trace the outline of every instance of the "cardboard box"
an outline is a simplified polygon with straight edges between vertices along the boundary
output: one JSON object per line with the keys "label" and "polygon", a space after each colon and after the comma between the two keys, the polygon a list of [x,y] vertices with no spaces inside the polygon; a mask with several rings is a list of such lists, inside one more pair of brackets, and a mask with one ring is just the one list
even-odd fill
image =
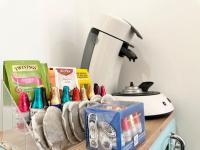
{"label": "cardboard box", "polygon": [[136,146],[144,141],[145,137],[145,127],[144,108],[143,103],[133,102],[112,101],[104,104],[100,104],[87,108],[85,113],[86,121],[85,123],[86,127],[86,145],[87,149],[92,150],[134,150]]}

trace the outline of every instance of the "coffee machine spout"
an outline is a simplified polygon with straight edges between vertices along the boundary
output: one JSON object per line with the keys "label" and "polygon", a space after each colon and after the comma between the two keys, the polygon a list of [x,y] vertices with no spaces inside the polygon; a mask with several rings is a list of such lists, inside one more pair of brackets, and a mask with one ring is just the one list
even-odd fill
{"label": "coffee machine spout", "polygon": [[129,45],[124,43],[122,46],[121,50],[120,48],[119,56],[122,57],[126,56],[129,60],[130,62],[132,60],[134,63],[137,58],[138,58],[134,52],[129,49],[128,50]]}

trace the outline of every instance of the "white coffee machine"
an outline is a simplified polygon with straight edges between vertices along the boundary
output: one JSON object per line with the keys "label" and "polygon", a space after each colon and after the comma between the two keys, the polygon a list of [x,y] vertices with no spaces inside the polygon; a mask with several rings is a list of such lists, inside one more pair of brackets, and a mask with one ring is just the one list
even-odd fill
{"label": "white coffee machine", "polygon": [[144,103],[144,109],[146,117],[158,116],[162,116],[171,112],[175,109],[174,108],[170,100],[163,94],[159,92],[151,91],[147,91],[154,82],[143,82],[140,86],[136,86],[132,83],[122,91],[120,92],[117,91],[118,84],[120,72],[122,66],[123,60],[124,55],[130,60],[136,61],[137,57],[134,52],[129,49],[134,47],[130,42],[135,34],[142,39],[142,37],[138,31],[128,22],[122,19],[108,16],[102,24],[101,28],[92,28],[88,36],[83,56],[81,67],[89,69],[90,75],[94,83],[103,84],[106,88],[107,93],[112,94],[116,100],[133,101],[138,101]]}
{"label": "white coffee machine", "polygon": [[81,68],[87,68],[94,83],[102,84],[106,87],[107,93],[112,93],[117,91],[119,77],[121,68],[123,61],[123,57],[126,56],[130,60],[134,61],[138,57],[128,48],[133,48],[133,45],[129,44],[135,34],[142,39],[142,37],[140,34],[131,24],[124,20],[116,17],[107,16],[105,20],[99,28],[92,28],[89,33],[84,52],[81,65]]}

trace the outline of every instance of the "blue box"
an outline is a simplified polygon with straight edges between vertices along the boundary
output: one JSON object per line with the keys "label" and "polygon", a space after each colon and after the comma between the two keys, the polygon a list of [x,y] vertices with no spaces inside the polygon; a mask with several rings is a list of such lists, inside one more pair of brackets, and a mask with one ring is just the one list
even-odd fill
{"label": "blue box", "polygon": [[98,104],[94,106],[88,107],[85,111],[85,117],[86,119],[85,123],[86,129],[86,145],[88,150],[134,150],[136,146],[143,142],[145,139],[145,128],[144,107],[143,103],[135,102],[117,101],[113,101],[108,103],[102,104]]}

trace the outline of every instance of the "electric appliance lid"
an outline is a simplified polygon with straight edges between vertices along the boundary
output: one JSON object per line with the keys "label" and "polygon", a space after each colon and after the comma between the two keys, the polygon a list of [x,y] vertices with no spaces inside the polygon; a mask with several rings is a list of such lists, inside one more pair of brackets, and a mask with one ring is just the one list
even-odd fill
{"label": "electric appliance lid", "polygon": [[153,84],[153,82],[144,82],[142,83],[138,86],[134,86],[133,82],[130,82],[130,86],[124,87],[126,88],[121,91],[122,92],[111,94],[114,96],[145,96],[156,95],[160,94],[160,92],[154,91],[148,91],[148,90]]}
{"label": "electric appliance lid", "polygon": [[124,90],[123,88],[122,94],[132,94],[139,93],[143,93],[142,89],[140,87],[136,86],[134,86],[133,82],[130,82],[130,86],[126,86]]}

